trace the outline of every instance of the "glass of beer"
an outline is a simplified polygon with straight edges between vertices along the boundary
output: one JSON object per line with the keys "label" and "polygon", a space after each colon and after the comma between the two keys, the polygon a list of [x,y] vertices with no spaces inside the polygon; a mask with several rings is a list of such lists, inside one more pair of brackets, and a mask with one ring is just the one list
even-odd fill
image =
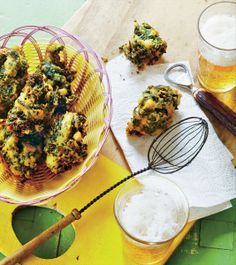
{"label": "glass of beer", "polygon": [[173,240],[181,231],[187,222],[189,214],[189,209],[188,202],[185,196],[178,186],[168,179],[154,175],[148,174],[132,179],[127,182],[117,194],[114,205],[114,213],[117,221],[121,229],[122,241],[123,239],[124,264],[131,265],[162,264],[167,256],[168,250]]}
{"label": "glass of beer", "polygon": [[211,92],[226,92],[236,87],[236,2],[226,2],[218,2],[207,7],[201,14],[198,20],[199,43],[198,78],[201,85]]}

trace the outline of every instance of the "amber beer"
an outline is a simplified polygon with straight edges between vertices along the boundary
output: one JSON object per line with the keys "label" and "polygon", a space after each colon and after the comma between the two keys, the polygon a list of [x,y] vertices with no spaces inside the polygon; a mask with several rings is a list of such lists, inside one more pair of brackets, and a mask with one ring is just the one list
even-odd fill
{"label": "amber beer", "polygon": [[124,264],[131,265],[149,264],[156,265],[163,265],[167,253],[171,243],[171,241],[157,245],[149,245],[140,243],[134,240],[123,234],[122,237],[123,248],[124,256]]}
{"label": "amber beer", "polygon": [[213,92],[225,92],[230,90],[236,86],[236,63],[235,65],[225,66],[216,65],[212,63],[206,59],[201,55],[199,57],[199,69],[198,78],[203,87],[207,88],[208,89]]}
{"label": "amber beer", "polygon": [[213,92],[226,92],[236,87],[236,2],[219,2],[206,8],[199,17],[198,28],[200,37],[199,44],[199,55],[198,78],[202,86]]}

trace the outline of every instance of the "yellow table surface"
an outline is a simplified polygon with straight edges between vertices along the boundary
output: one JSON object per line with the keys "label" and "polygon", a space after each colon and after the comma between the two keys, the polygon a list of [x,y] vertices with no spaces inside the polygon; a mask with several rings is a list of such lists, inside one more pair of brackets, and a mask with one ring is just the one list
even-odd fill
{"label": "yellow table surface", "polygon": [[[37,257],[31,256],[24,261],[21,265],[55,265],[72,265],[76,264],[83,265],[130,265],[124,263],[123,258],[120,231],[113,214],[113,203],[119,187],[94,205],[83,214],[82,219],[74,223],[74,227],[76,231],[76,235],[75,240],[72,245],[65,254],[55,259],[43,260]],[[64,214],[68,213],[74,208],[80,208],[102,191],[116,182],[129,174],[129,172],[105,157],[101,155],[93,168],[87,173],[82,178],[76,187],[60,195],[42,206],[54,208]],[[13,231],[11,223],[12,214],[18,206],[4,203],[0,203],[0,215],[6,218],[0,218],[0,228],[5,231],[0,233],[0,250],[6,255],[10,254],[21,246]],[[169,257],[181,240],[179,237],[173,243],[166,255],[166,259]],[[191,226],[189,223],[181,235],[186,234]]]}

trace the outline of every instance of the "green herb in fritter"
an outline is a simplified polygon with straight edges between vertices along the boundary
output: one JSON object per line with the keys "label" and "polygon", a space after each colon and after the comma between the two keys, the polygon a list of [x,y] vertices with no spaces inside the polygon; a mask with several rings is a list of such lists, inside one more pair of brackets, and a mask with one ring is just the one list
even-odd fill
{"label": "green herb in fritter", "polygon": [[26,79],[27,75],[27,70],[28,66],[22,50],[20,47],[14,47],[16,48],[9,49],[5,48],[0,50],[0,118],[6,118],[8,112],[12,107],[15,101],[25,84]]}
{"label": "green herb in fritter", "polygon": [[55,173],[59,173],[64,171],[70,168],[75,164],[81,163],[87,155],[87,145],[83,143],[83,139],[86,134],[86,117],[81,114],[69,112],[66,112],[63,116],[59,116],[55,121],[46,138],[46,142],[45,146],[44,151],[46,155],[46,163],[50,170]]}
{"label": "green herb in fritter", "polygon": [[181,94],[176,90],[166,86],[158,85],[160,86],[150,86],[143,92],[143,96],[140,99],[137,106],[133,109],[133,117],[129,122],[126,130],[128,135],[139,135],[137,136],[146,135],[159,135],[163,131],[169,127],[172,122],[172,119],[175,109],[177,109],[180,102]]}
{"label": "green herb in fritter", "polygon": [[167,44],[159,35],[158,31],[145,22],[140,25],[135,20],[134,25],[134,34],[129,42],[120,47],[120,49],[124,54],[132,63],[136,64],[139,69],[143,69],[147,65],[151,65],[156,63],[160,58],[162,54],[166,52]]}

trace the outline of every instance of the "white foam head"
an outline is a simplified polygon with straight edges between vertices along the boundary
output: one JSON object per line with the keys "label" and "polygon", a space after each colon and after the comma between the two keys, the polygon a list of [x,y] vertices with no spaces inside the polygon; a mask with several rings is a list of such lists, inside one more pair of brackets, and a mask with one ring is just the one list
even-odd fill
{"label": "white foam head", "polygon": [[[176,235],[182,228],[186,220],[186,213],[184,213],[183,206],[178,205],[176,199],[176,194],[171,193],[171,190],[168,191],[168,187],[164,188],[169,183],[158,181],[159,177],[150,176],[146,176],[139,179],[143,187],[137,192],[129,196],[122,208],[120,212],[120,221],[127,232],[134,237],[143,241],[150,242],[162,242],[168,240]],[[177,197],[180,198],[180,193]]]}
{"label": "white foam head", "polygon": [[211,44],[219,48],[226,49],[236,49],[236,14],[235,16],[231,15],[216,15],[207,19],[205,23],[202,26],[201,31],[204,38]]}
{"label": "white foam head", "polygon": [[[203,21],[200,24],[200,30],[203,37],[207,42],[216,47],[220,49],[236,49],[236,15],[228,15],[224,14],[220,15],[214,15]],[[236,64],[236,50],[228,52],[215,49],[201,43],[200,46],[200,51],[203,56],[210,62],[217,65],[226,66],[231,66]]]}

